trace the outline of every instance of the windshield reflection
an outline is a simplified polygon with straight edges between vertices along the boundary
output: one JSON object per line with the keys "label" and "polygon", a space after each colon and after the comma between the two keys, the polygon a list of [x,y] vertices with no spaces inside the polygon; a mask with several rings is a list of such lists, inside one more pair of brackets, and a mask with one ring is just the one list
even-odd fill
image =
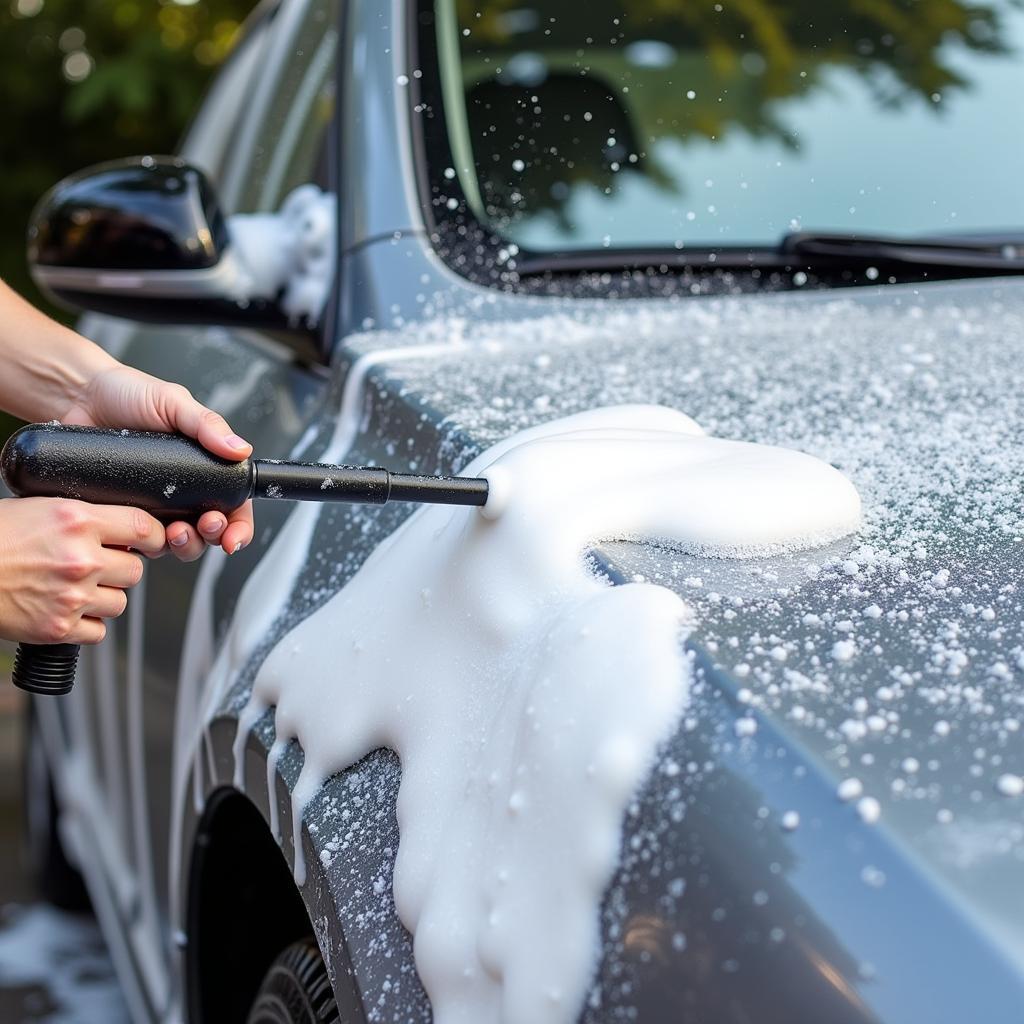
{"label": "windshield reflection", "polygon": [[1019,183],[1024,157],[1017,105],[1024,81],[1018,54],[1024,38],[1024,11],[1013,1],[973,5],[955,0],[853,0],[824,4],[810,0],[739,0],[717,3],[652,0],[525,3],[520,0],[438,0],[437,32],[442,53],[445,33],[458,33],[456,69],[464,108],[456,117],[446,103],[447,123],[462,187],[477,217],[531,251],[631,247],[773,244],[790,230],[910,234],[1007,229],[1024,222]]}

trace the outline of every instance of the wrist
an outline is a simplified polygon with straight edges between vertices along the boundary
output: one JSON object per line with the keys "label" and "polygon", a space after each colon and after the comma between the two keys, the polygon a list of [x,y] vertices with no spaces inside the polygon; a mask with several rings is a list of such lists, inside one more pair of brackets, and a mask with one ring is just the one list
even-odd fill
{"label": "wrist", "polygon": [[97,345],[68,328],[60,327],[61,335],[45,350],[38,369],[42,385],[39,392],[44,406],[40,419],[62,418],[69,410],[87,404],[90,386],[97,376],[119,365],[117,361]]}
{"label": "wrist", "polygon": [[79,402],[93,379],[99,374],[117,365],[116,361],[98,346],[37,310],[0,281],[0,351],[5,361],[5,373],[0,376],[0,407],[25,420],[44,420],[62,416]]}
{"label": "wrist", "polygon": [[61,397],[64,404],[63,411],[86,403],[92,383],[100,374],[118,367],[120,363],[99,346],[74,332],[69,331],[70,337],[66,353],[68,358],[64,368]]}

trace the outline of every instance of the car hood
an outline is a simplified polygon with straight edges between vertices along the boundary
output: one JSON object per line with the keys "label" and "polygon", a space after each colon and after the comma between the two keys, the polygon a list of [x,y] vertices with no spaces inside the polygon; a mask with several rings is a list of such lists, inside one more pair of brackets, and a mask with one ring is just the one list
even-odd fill
{"label": "car hood", "polygon": [[[471,317],[436,320],[387,339],[408,351],[385,360],[374,376],[381,398],[370,433],[394,437],[394,416],[405,415],[409,431],[436,430],[434,469],[457,469],[481,449],[518,429],[584,409],[621,403],[656,403],[682,410],[713,435],[798,448],[835,464],[856,484],[864,504],[864,523],[859,534],[828,549],[765,560],[714,560],[645,543],[595,538],[595,555],[620,582],[642,577],[674,588],[692,605],[694,625],[688,641],[698,670],[691,711],[664,756],[687,781],[666,791],[659,772],[638,814],[665,848],[689,844],[681,824],[697,803],[721,822],[742,814],[773,816],[799,801],[798,780],[814,777],[834,806],[808,812],[835,831],[835,846],[858,852],[848,902],[885,888],[885,874],[865,851],[882,841],[897,872],[906,868],[960,922],[1024,971],[1024,798],[1014,795],[1024,759],[1024,284],[995,281],[782,296],[607,305],[530,306],[533,315],[511,319],[502,303],[480,303]],[[716,789],[709,779],[726,770],[747,780],[774,769],[763,762],[771,748],[786,752],[801,768],[775,794],[738,811],[734,786]],[[350,354],[380,349],[384,333],[353,339]],[[623,892],[632,883],[628,862],[617,884]],[[681,830],[670,843],[664,829]]]}

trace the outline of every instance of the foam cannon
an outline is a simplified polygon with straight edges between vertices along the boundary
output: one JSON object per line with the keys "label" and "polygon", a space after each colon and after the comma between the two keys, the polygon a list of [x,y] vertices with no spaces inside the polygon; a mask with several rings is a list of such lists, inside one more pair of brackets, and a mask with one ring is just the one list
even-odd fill
{"label": "foam cannon", "polygon": [[[213,455],[195,441],[176,434],[31,423],[10,436],[0,455],[0,472],[14,496],[70,498],[98,504],[131,506],[143,509],[167,524],[178,519],[193,520],[208,510],[228,514],[250,498],[383,504],[393,501],[471,506],[484,506],[489,493],[486,479],[393,473],[384,468],[248,459],[236,463]],[[37,694],[66,694],[73,688],[79,650],[78,644],[19,644],[11,677],[16,686]]]}

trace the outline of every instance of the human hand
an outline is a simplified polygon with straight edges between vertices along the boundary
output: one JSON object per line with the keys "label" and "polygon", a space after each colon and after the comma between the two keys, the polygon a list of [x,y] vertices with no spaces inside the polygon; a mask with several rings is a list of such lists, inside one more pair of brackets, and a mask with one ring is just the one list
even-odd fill
{"label": "human hand", "polygon": [[[164,381],[118,363],[112,362],[91,377],[76,396],[72,405],[59,416],[64,424],[116,428],[129,428],[180,433],[198,440],[210,452],[227,459],[238,461],[251,455],[252,447],[232,431],[224,419],[195,400],[184,386]],[[254,528],[252,502],[248,502],[227,515],[214,511],[203,513],[195,527],[185,522],[174,522],[166,528],[166,539],[172,554],[184,561],[192,561],[204,552],[206,544],[219,544],[229,555],[251,543]]]}
{"label": "human hand", "polygon": [[164,525],[141,509],[96,505],[66,499],[44,498],[0,499],[0,636],[12,640],[46,644],[57,643],[97,644],[104,637],[107,628],[102,620],[119,616],[128,604],[125,591],[140,582],[145,565],[137,552],[153,557],[164,553],[165,537]]}

